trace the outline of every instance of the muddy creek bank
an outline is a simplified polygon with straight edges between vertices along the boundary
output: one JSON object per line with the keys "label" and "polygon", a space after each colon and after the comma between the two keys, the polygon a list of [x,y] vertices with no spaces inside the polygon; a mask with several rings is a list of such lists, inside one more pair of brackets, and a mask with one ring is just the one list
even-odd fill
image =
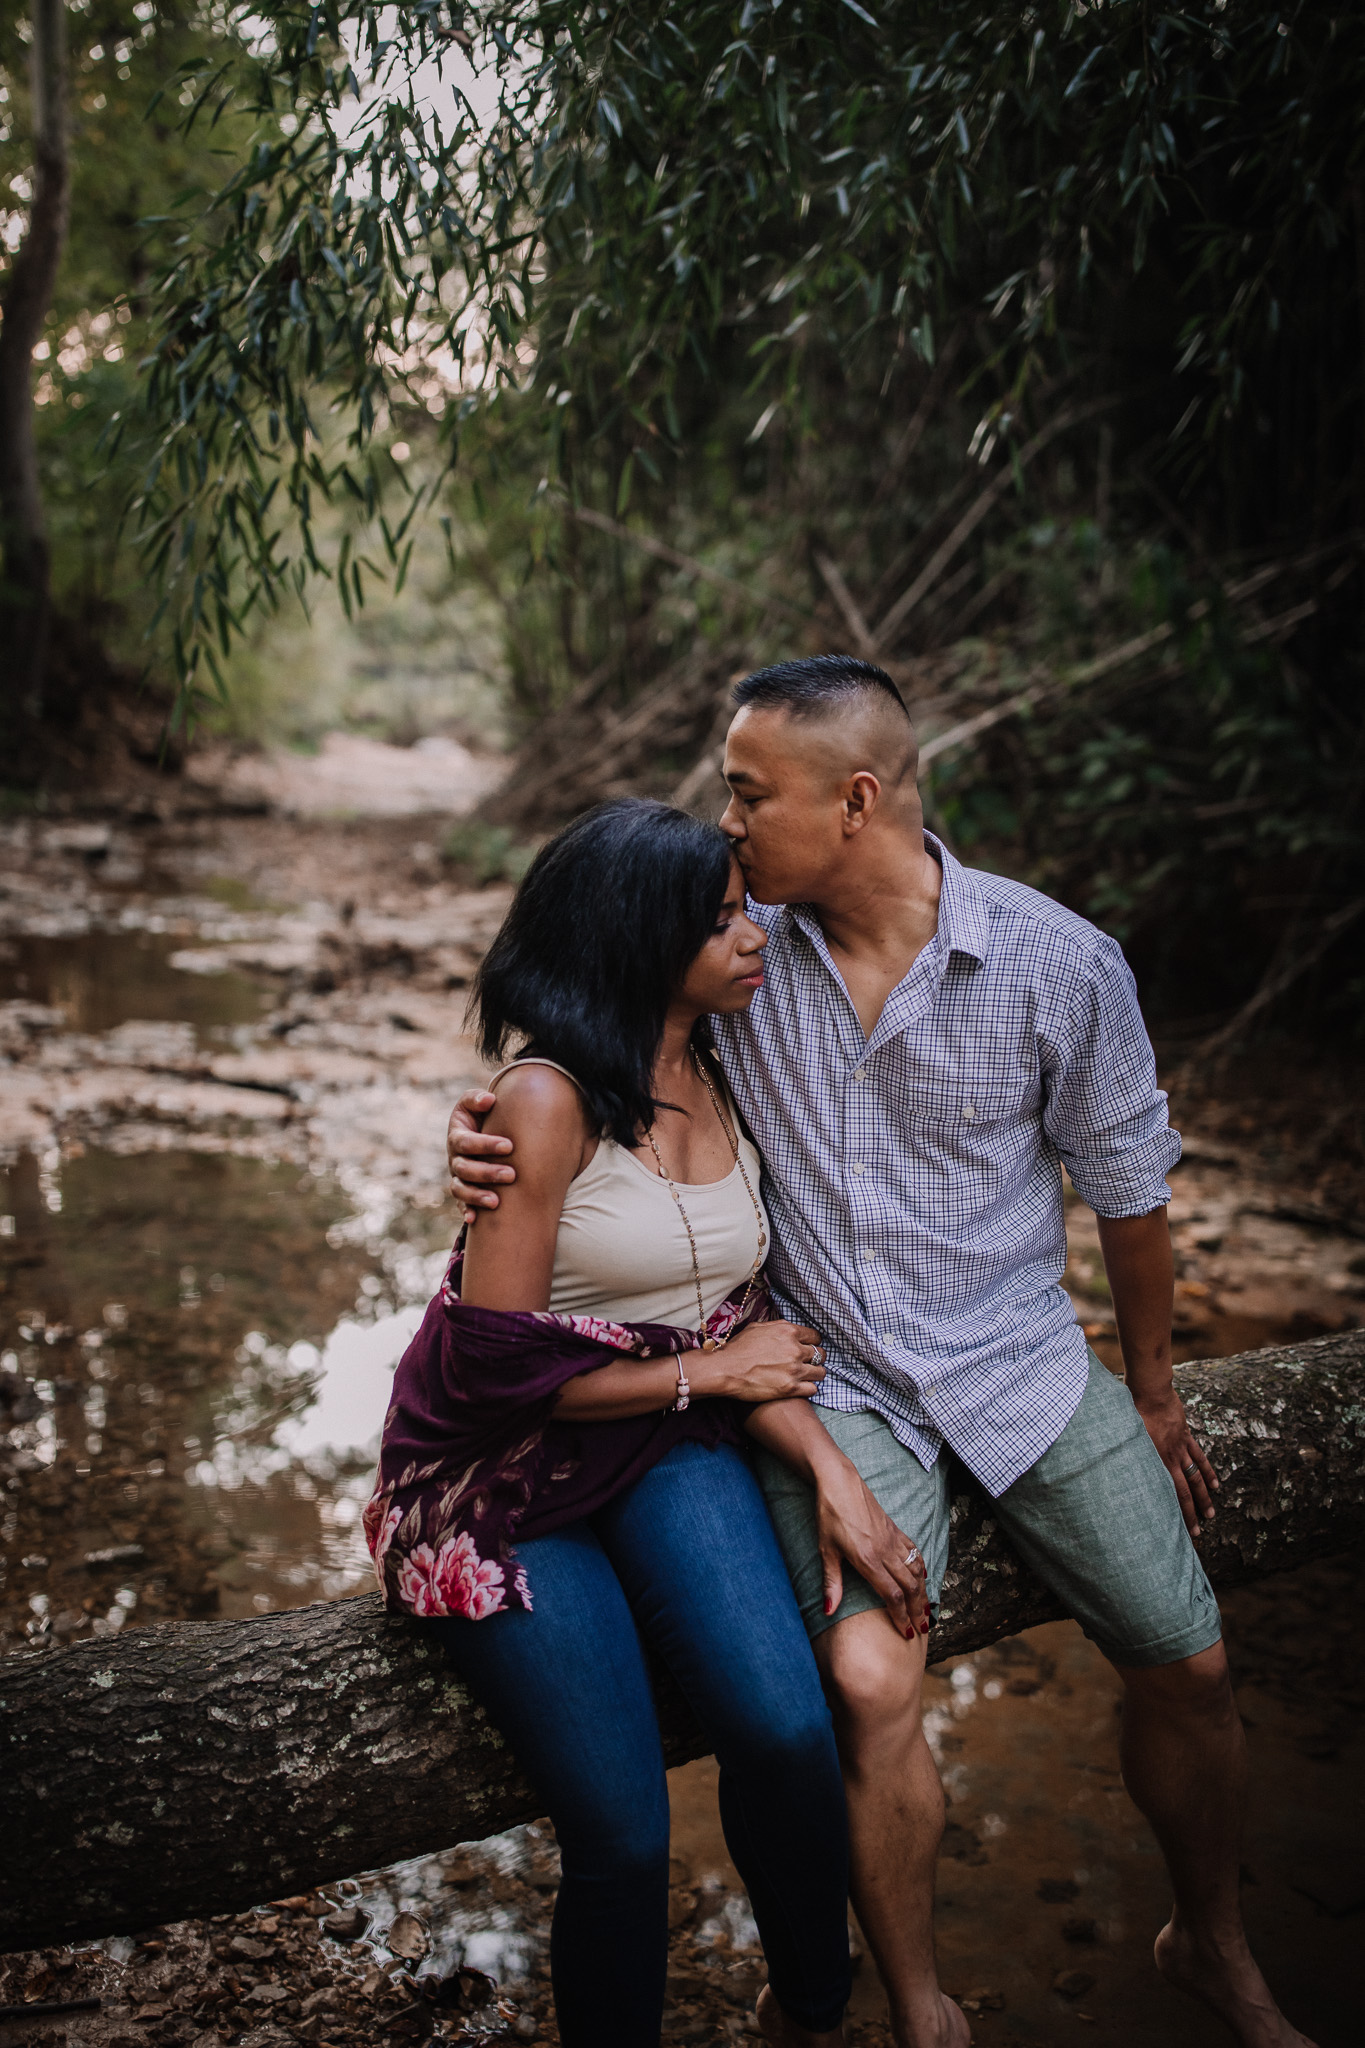
{"label": "muddy creek bank", "polygon": [[[367,1576],[358,1523],[390,1372],[438,1275],[453,1223],[442,1189],[443,1130],[451,1098],[481,1070],[461,1026],[465,988],[508,897],[440,861],[440,819],[314,823],[236,817],[167,824],[6,827],[0,915],[0,1399],[5,1403],[0,1612],[5,1641],[104,1633],[166,1615],[257,1613],[356,1590]],[[970,2003],[978,2041],[1194,2042],[1205,2030],[1152,1976],[1146,1958],[1165,1905],[1160,1860],[1119,1785],[1113,1677],[1069,1624],[1056,1624],[935,1673],[931,1732],[953,1803],[940,1880],[944,1980]],[[358,1943],[318,1933],[319,1901],[11,1965],[6,1999],[105,1996],[108,2010],[43,2022],[54,2042],[366,2040],[553,2037],[543,1969],[555,1854],[548,1836],[525,1831],[360,1881],[367,1926]],[[1365,1803],[1359,1574],[1344,1561],[1238,1593],[1227,1603],[1257,1786],[1247,1869],[1248,1912],[1279,1992],[1322,2044],[1349,2038],[1345,1955],[1365,1904],[1351,1847]],[[1180,1356],[1209,1356],[1359,1321],[1365,1278],[1349,1205],[1256,1144],[1262,1124],[1176,1105],[1192,1141],[1173,1182]],[[761,1972],[746,1904],[717,1829],[712,1764],[675,1773],[675,1962],[666,2039],[738,2039]],[[1117,1354],[1092,1219],[1072,1204],[1069,1285],[1091,1340],[1112,1364]],[[868,1961],[860,1968],[854,2041],[886,2042],[881,1991]],[[429,1958],[395,1958],[381,1937],[403,1909],[429,1927]],[[480,1971],[443,2007],[405,1989],[404,1972],[450,1973]],[[0,2040],[45,2038],[37,2016]]]}

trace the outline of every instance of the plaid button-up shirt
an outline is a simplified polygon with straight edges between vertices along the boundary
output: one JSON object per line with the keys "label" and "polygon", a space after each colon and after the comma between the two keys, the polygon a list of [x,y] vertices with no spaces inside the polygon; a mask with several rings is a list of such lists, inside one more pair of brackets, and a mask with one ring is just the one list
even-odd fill
{"label": "plaid button-up shirt", "polygon": [[887,1001],[868,1039],[814,916],[802,907],[747,906],[768,932],[764,985],[747,1013],[712,1020],[726,1075],[764,1158],[764,1194],[774,1234],[767,1276],[783,1313],[822,1331],[830,1368],[817,1400],[831,1409],[877,1412],[927,1468],[946,1442],[993,1495],[1001,1493],[1055,1442],[1079,1403],[1087,1372],[1086,1344],[1061,1281],[1067,1258],[1061,1164],[1083,1198],[1103,1217],[1144,1215],[1170,1199],[1164,1175],[1179,1156],[1131,974],[1117,943],[1080,917],[1019,882],[963,867],[927,832],[926,845],[944,870],[937,932]]}

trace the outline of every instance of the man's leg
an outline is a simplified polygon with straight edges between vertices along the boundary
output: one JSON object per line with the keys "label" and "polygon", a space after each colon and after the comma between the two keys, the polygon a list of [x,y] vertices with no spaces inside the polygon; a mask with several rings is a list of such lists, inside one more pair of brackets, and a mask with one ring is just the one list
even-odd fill
{"label": "man's leg", "polygon": [[[832,1710],[848,1800],[852,1900],[889,1997],[896,2048],[966,2048],[971,2033],[962,2010],[940,1992],[935,1974],[932,1923],[935,1861],[943,1827],[944,1795],[920,1724],[926,1638],[902,1639],[874,1591],[846,1565],[843,1600],[832,1618],[824,1611],[824,1584],[812,1490],[768,1453],[758,1454],[758,1471]],[[875,1414],[820,1411],[824,1425],[896,1524],[917,1543],[925,1559],[930,1599],[936,1600],[947,1556],[949,1503],[947,1467],[942,1459],[927,1472]]]}
{"label": "man's leg", "polygon": [[1157,1836],[1171,1875],[1175,1899],[1171,1920],[1156,1939],[1156,1964],[1171,1983],[1208,2003],[1246,2048],[1305,2048],[1306,2040],[1280,2012],[1249,1949],[1241,1916],[1239,1893],[1240,1848],[1247,1766],[1244,1734],[1234,1699],[1222,1641],[1198,1654],[1161,1666],[1117,1667],[1126,1687],[1121,1757],[1126,1788]]}
{"label": "man's leg", "polygon": [[883,1610],[866,1610],[850,1616],[815,1638],[815,1650],[833,1712],[849,1810],[852,1900],[888,1995],[896,2048],[965,2048],[972,2035],[964,2013],[938,1988],[932,1925],[936,1858],[944,1824],[944,1796],[921,1724],[921,1697],[927,1638],[903,1639]]}
{"label": "man's leg", "polygon": [[1025,1561],[1059,1596],[1123,1677],[1127,1690],[1122,1748],[1125,1784],[1156,1834],[1170,1868],[1176,1902],[1172,1920],[1157,1939],[1157,1961],[1168,1981],[1203,1999],[1229,2024],[1241,2048],[1309,2048],[1279,2011],[1247,1947],[1238,1898],[1240,1833],[1246,1770],[1243,1736],[1231,1689],[1215,1599],[1184,1524],[1172,1481],[1123,1384],[1094,1359],[1080,1404],[1057,1442],[995,1503],[996,1518]]}

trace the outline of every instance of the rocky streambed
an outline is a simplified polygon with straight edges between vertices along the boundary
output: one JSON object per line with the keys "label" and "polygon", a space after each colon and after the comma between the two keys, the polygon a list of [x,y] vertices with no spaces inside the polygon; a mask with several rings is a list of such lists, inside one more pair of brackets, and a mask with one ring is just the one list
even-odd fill
{"label": "rocky streambed", "polygon": [[[0,828],[0,1623],[4,1643],[105,1634],[160,1616],[255,1613],[359,1589],[367,1577],[358,1524],[390,1372],[435,1281],[455,1224],[444,1190],[443,1133],[451,1099],[482,1070],[462,1024],[466,989],[511,891],[467,834],[443,857],[450,820],[437,816],[304,817],[221,809],[205,797],[172,813],[12,821]],[[1056,1624],[936,1672],[930,1732],[954,1802],[940,1880],[945,1980],[967,2002],[979,2040],[1048,2043],[1085,2028],[1105,2042],[1194,2043],[1199,2022],[1152,1980],[1145,1954],[1163,1907],[1160,1866],[1117,1781],[1113,1678],[1070,1624]],[[524,1831],[358,1880],[343,1893],[3,1963],[1,2043],[251,2043],[553,2039],[543,1958],[556,1855],[545,1832]],[[1365,1792],[1359,1574],[1345,1561],[1244,1590],[1227,1603],[1258,1775],[1247,1897],[1258,1937],[1321,2043],[1348,2039],[1348,1939],[1365,1904],[1347,1847]],[[1190,1143],[1173,1183],[1180,1355],[1198,1358],[1353,1325],[1365,1311],[1365,1244],[1336,1085],[1326,1072],[1270,1076],[1258,1097],[1186,1085],[1175,1106]],[[760,1971],[747,1905],[717,1829],[712,1764],[675,1773],[674,1961],[666,2039],[722,2043],[744,2036]],[[1091,1339],[1113,1363],[1117,1349],[1092,1219],[1073,1203],[1068,1284]],[[881,1988],[863,1963],[851,2038],[863,2048],[888,2042]],[[364,1925],[347,1935],[325,1920],[355,1906]]]}

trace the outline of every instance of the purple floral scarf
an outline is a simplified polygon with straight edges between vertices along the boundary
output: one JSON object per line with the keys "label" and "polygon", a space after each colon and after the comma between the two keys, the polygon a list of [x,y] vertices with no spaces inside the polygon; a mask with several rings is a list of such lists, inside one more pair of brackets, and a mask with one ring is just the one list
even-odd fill
{"label": "purple floral scarf", "polygon": [[[553,1419],[554,1402],[566,1382],[626,1354],[644,1358],[678,1354],[700,1346],[698,1331],[659,1325],[627,1325],[583,1315],[491,1311],[460,1301],[461,1240],[417,1334],[400,1362],[384,1427],[377,1481],[362,1520],[380,1591],[390,1612],[480,1619],[507,1609],[531,1610],[531,1591],[512,1545],[591,1515],[630,1486],[680,1442],[736,1443],[744,1411],[728,1401],[698,1401],[680,1415],[670,1409],[626,1420],[582,1423]],[[708,1318],[707,1336],[718,1340],[769,1315],[768,1298],[758,1287],[746,1307],[739,1288]]]}

